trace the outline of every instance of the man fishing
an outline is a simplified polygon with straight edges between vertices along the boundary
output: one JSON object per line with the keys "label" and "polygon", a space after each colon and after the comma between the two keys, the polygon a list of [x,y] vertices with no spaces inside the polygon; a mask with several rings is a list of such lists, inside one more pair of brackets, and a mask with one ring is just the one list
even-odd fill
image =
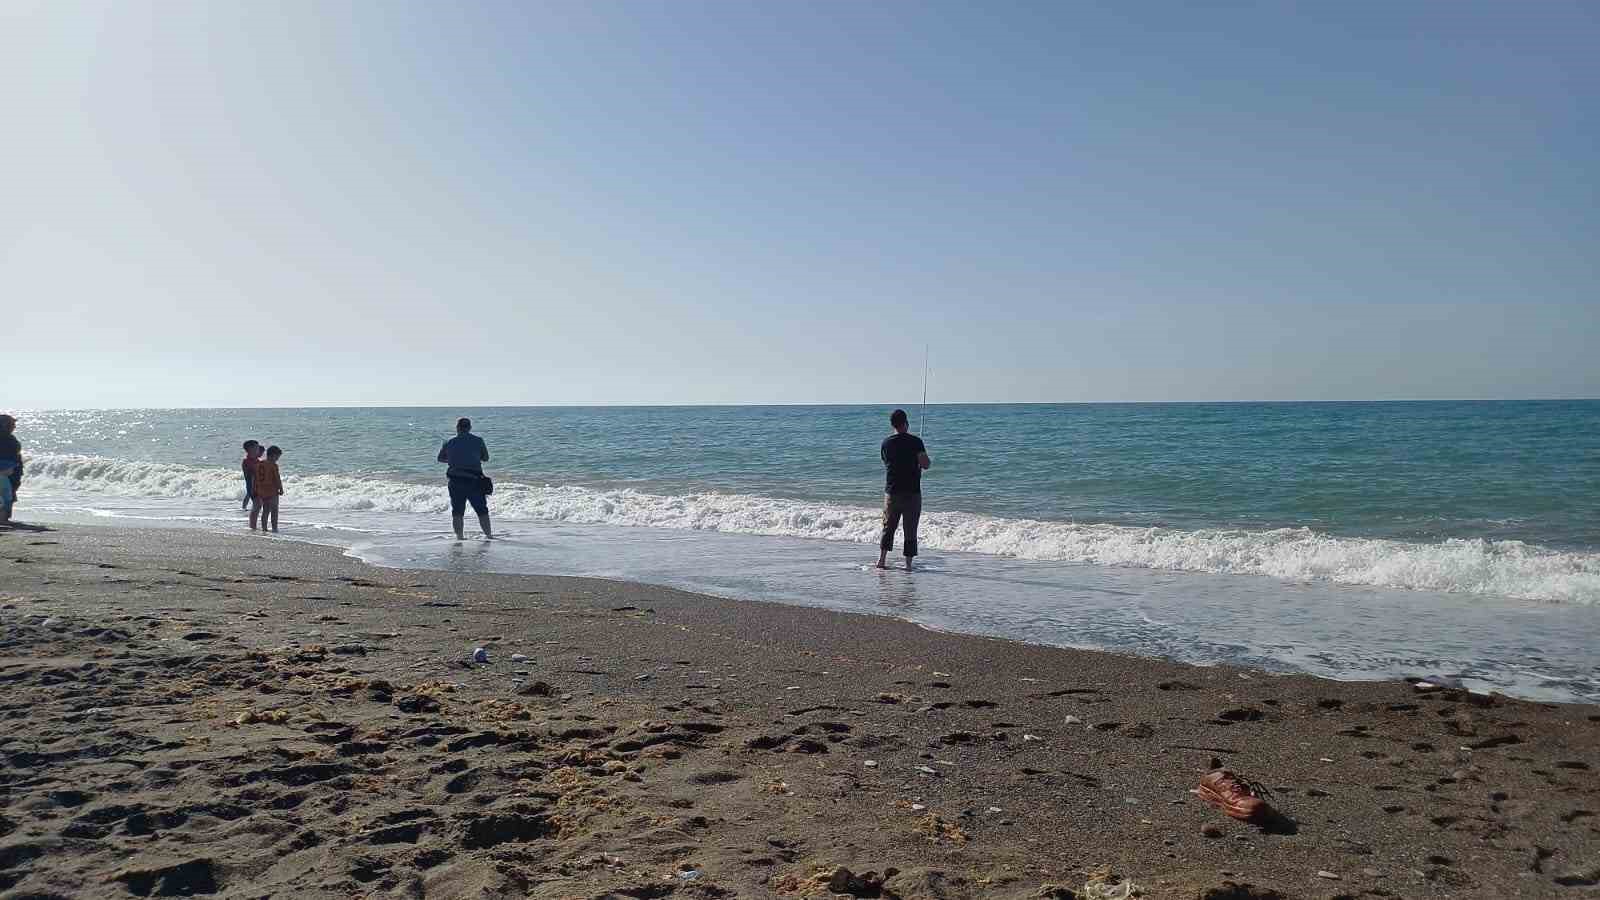
{"label": "man fishing", "polygon": [[917,553],[917,532],[921,514],[920,476],[922,471],[932,467],[923,440],[909,432],[908,416],[903,409],[895,409],[889,418],[895,433],[884,440],[880,448],[880,455],[886,469],[885,499],[878,568],[887,569],[887,556],[893,546],[896,529],[903,521],[904,529],[903,551],[906,571],[913,569],[913,560]]}
{"label": "man fishing", "polygon": [[476,514],[485,539],[493,539],[487,502],[488,479],[484,475],[481,464],[490,459],[484,439],[472,433],[472,421],[462,416],[457,423],[457,435],[443,444],[437,457],[438,462],[447,464],[447,481],[451,507],[453,529],[458,540],[464,540],[464,509],[470,503]]}

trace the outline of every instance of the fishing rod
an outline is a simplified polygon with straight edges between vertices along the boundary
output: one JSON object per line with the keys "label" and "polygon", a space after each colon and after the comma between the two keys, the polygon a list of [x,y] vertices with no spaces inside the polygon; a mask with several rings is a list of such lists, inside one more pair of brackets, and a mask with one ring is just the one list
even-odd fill
{"label": "fishing rod", "polygon": [[919,413],[918,434],[925,434],[926,410],[928,386],[928,381],[929,345],[925,345],[924,378],[923,391],[921,405],[919,409]]}

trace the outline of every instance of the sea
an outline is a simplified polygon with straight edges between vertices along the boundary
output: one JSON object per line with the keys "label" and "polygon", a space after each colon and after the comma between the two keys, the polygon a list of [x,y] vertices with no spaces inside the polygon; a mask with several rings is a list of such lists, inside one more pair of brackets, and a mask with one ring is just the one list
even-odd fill
{"label": "sea", "polygon": [[[1354,680],[1449,676],[1472,688],[1542,700],[1600,702],[1600,401],[941,405],[908,408],[934,463],[925,477],[921,567],[912,573],[874,569],[884,480],[878,450],[891,406],[174,409],[47,411],[18,414],[27,463],[18,519],[245,531],[239,446],[247,437],[283,447],[282,538],[329,544],[374,565],[620,578],[716,595],[894,616],[931,628],[1044,644]],[[464,414],[489,446],[497,541],[454,539],[438,449]]]}

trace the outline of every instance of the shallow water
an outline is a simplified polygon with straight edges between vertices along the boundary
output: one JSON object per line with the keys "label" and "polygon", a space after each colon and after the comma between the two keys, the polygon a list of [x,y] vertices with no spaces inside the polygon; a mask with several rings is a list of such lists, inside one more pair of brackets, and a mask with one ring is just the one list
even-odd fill
{"label": "shallow water", "polygon": [[22,515],[131,517],[129,521],[239,529],[237,444],[245,435],[285,446],[285,533],[337,545],[378,564],[621,577],[729,596],[898,615],[929,626],[1038,642],[1350,678],[1457,673],[1477,685],[1548,699],[1600,699],[1600,402],[1504,403],[1071,405],[930,407],[925,428],[935,467],[926,478],[923,573],[863,571],[873,554],[882,476],[876,453],[886,407],[509,409],[471,410],[493,453],[494,513],[508,540],[458,545],[447,535],[446,497],[434,457],[457,412],[428,409],[156,410],[25,414],[18,430],[29,456]]}
{"label": "shallow water", "polygon": [[[470,536],[464,543],[420,518],[408,529],[392,515],[351,515],[338,528],[289,519],[280,537],[331,545],[375,565],[446,570],[590,576],[658,584],[735,599],[756,599],[903,618],[931,628],[1053,645],[1169,658],[1202,665],[1222,663],[1350,680],[1373,680],[1437,674],[1459,675],[1469,687],[1542,700],[1600,702],[1600,650],[1593,638],[1599,618],[1594,607],[1536,603],[1441,593],[1364,588],[1238,575],[1204,575],[943,552],[924,555],[918,571],[876,570],[872,548],[821,540],[591,525],[515,523],[492,543]],[[144,508],[101,509],[94,517],[61,506],[45,512],[46,517],[110,523],[242,529],[242,517],[230,514],[174,516],[174,511]]]}

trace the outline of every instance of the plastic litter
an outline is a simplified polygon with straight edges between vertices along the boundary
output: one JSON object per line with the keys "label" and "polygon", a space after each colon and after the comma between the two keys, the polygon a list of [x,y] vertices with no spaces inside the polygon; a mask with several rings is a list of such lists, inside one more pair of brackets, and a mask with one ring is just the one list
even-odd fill
{"label": "plastic litter", "polygon": [[920,773],[928,775],[937,775],[938,771],[926,765],[916,766],[916,770]]}
{"label": "plastic litter", "polygon": [[1064,724],[1069,725],[1082,724],[1082,720],[1078,717],[1071,715],[1067,715],[1064,720]]}
{"label": "plastic litter", "polygon": [[688,882],[696,881],[702,877],[702,872],[698,870],[690,869],[682,871],[677,874],[677,878],[681,881]]}
{"label": "plastic litter", "polygon": [[473,648],[472,655],[472,660],[477,663],[489,663],[489,657],[487,649],[481,646]]}
{"label": "plastic litter", "polygon": [[1140,887],[1130,880],[1126,879],[1120,882],[1112,882],[1095,879],[1091,879],[1084,884],[1078,896],[1084,900],[1128,900],[1141,895],[1142,891]]}
{"label": "plastic litter", "polygon": [[519,653],[513,653],[510,659],[514,662],[524,662],[529,659],[526,655]]}

